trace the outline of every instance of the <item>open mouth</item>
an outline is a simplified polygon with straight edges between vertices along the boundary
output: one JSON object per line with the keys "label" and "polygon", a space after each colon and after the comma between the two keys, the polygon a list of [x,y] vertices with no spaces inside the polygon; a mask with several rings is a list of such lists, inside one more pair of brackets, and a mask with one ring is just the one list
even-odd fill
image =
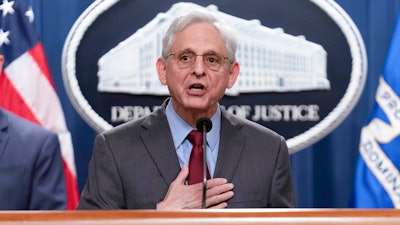
{"label": "open mouth", "polygon": [[200,84],[194,84],[190,86],[190,90],[204,90],[204,86]]}

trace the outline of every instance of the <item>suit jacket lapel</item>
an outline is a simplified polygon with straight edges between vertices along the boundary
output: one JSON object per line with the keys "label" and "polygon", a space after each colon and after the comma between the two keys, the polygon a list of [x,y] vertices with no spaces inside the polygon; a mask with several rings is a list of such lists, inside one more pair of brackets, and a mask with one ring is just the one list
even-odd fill
{"label": "suit jacket lapel", "polygon": [[141,134],[142,139],[146,146],[149,153],[153,159],[155,163],[159,169],[161,175],[165,181],[168,186],[176,177],[180,170],[180,166],[168,123],[165,114],[166,100],[161,108],[157,110],[141,124],[144,130]]}
{"label": "suit jacket lapel", "polygon": [[8,118],[4,112],[0,109],[0,161],[6,146],[9,137],[8,128],[8,122],[9,124]]}
{"label": "suit jacket lapel", "polygon": [[242,125],[236,118],[225,111],[226,110],[221,109],[222,114],[221,123],[221,129],[219,150],[214,177],[224,177],[228,179],[228,181],[231,181],[238,164],[245,145],[246,140],[246,136],[240,132]]}

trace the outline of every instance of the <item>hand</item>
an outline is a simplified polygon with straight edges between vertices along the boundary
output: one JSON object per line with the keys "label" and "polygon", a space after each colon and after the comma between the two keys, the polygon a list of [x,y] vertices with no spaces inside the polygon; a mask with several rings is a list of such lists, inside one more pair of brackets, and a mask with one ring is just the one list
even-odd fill
{"label": "hand", "polygon": [[[200,209],[202,204],[203,182],[191,185],[185,185],[185,181],[189,173],[188,165],[184,165],[175,180],[171,184],[163,201],[157,204],[157,210],[168,210],[191,209]],[[227,206],[226,201],[231,198],[234,194],[232,190],[234,186],[232,183],[227,183],[227,180],[224,178],[215,178],[207,181],[206,208],[210,207],[215,209],[226,208]]]}

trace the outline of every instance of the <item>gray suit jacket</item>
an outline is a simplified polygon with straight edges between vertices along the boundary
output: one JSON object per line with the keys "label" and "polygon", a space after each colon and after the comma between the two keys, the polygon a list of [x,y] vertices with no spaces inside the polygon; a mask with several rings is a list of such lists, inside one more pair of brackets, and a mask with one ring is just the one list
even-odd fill
{"label": "gray suit jacket", "polygon": [[[181,169],[178,160],[170,130],[165,113],[166,102],[162,107],[146,117],[126,123],[98,135],[95,140],[92,158],[89,167],[88,179],[82,192],[81,199],[77,209],[150,209],[155,208],[157,203],[163,200],[170,184],[174,180]],[[215,170],[214,177],[223,177],[234,184],[234,197],[228,201],[228,207],[238,208],[291,207],[295,207],[295,197],[291,173],[287,146],[283,138],[267,128],[250,121],[241,119],[221,109],[222,115],[219,153]]]}
{"label": "gray suit jacket", "polygon": [[35,210],[66,209],[67,202],[65,180],[61,152],[58,138],[56,134],[45,129],[36,124],[32,123],[5,110],[0,109],[0,210]]}

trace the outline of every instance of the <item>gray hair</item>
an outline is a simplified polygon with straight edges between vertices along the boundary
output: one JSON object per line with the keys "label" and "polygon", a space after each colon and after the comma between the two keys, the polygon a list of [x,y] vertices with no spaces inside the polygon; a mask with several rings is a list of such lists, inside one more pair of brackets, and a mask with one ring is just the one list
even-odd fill
{"label": "gray hair", "polygon": [[189,25],[197,23],[206,23],[214,26],[220,33],[224,41],[225,41],[228,57],[231,63],[237,60],[235,55],[237,47],[237,40],[232,30],[228,26],[223,24],[214,16],[210,13],[203,12],[197,11],[193,11],[185,15],[178,17],[173,20],[165,35],[163,39],[162,46],[162,58],[167,59],[170,50],[176,34],[182,30]]}

